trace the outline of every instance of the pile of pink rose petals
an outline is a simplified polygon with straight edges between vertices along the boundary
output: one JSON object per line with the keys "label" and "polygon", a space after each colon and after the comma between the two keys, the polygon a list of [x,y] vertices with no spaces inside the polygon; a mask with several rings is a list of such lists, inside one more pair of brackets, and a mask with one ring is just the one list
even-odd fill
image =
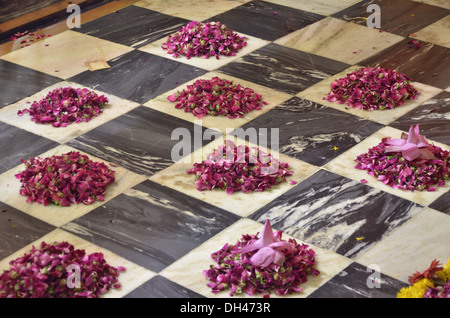
{"label": "pile of pink rose petals", "polygon": [[49,244],[42,242],[38,249],[33,246],[29,252],[9,263],[10,267],[0,275],[0,298],[98,298],[112,289],[122,287],[118,281],[119,272],[126,269],[122,267],[113,267],[107,264],[102,253],[93,253],[88,256],[84,250],[77,249],[67,242],[56,242]]}
{"label": "pile of pink rose petals", "polygon": [[211,288],[213,293],[217,294],[221,291],[229,290],[231,296],[245,293],[249,295],[261,294],[265,293],[264,297],[269,297],[272,290],[277,295],[286,295],[302,291],[301,285],[308,280],[308,275],[318,276],[320,272],[315,268],[316,262],[316,253],[305,244],[299,244],[293,239],[283,240],[281,231],[273,232],[270,222],[266,220],[261,236],[255,235],[242,235],[241,239],[233,245],[227,243],[219,250],[211,254],[211,258],[218,264],[203,272],[204,276],[211,282],[206,285]]}
{"label": "pile of pink rose petals", "polygon": [[30,108],[18,111],[18,115],[21,116],[26,113],[30,115],[33,122],[41,124],[50,124],[54,127],[65,127],[72,123],[86,122],[90,121],[93,117],[97,116],[103,112],[104,106],[109,100],[103,95],[97,95],[94,91],[84,88],[61,87],[49,92],[46,96],[39,101],[34,101]]}
{"label": "pile of pink rose petals", "polygon": [[111,184],[115,180],[114,173],[106,164],[99,162],[95,162],[76,151],[72,151],[61,155],[57,155],[45,158],[30,158],[28,161],[22,160],[25,165],[26,169],[15,176],[22,183],[20,191],[20,194],[28,197],[26,202],[37,202],[46,206],[50,204],[61,206],[68,206],[82,203],[88,205],[98,201],[103,201],[106,191],[107,186]]}
{"label": "pile of pink rose petals", "polygon": [[175,108],[180,109],[184,109],[185,112],[190,113],[201,119],[208,115],[215,116],[226,116],[229,118],[235,118],[242,117],[246,114],[254,110],[261,110],[263,106],[268,104],[263,99],[261,95],[257,94],[253,89],[245,87],[239,84],[235,84],[231,81],[220,78],[216,76],[210,80],[204,79],[196,80],[193,84],[189,85],[180,92],[178,91],[168,97],[168,101],[176,102]]}
{"label": "pile of pink rose petals", "polygon": [[380,144],[372,148],[366,153],[359,155],[355,161],[357,162],[355,168],[367,171],[369,175],[373,176],[385,184],[391,186],[392,188],[412,191],[417,190],[435,191],[437,186],[441,187],[450,179],[449,160],[449,152],[429,143],[424,136],[420,135],[419,130],[419,125],[411,126],[408,134],[402,133],[401,138],[393,139],[389,137],[383,138]]}
{"label": "pile of pink rose petals", "polygon": [[406,75],[399,73],[395,70],[378,67],[363,67],[353,72],[348,74],[344,78],[340,78],[332,82],[331,86],[331,90],[324,99],[329,101],[347,105],[352,108],[367,110],[380,110],[393,109],[404,104],[408,99],[415,100],[419,94],[415,88],[410,84],[410,80]]}
{"label": "pile of pink rose petals", "polygon": [[238,191],[245,193],[249,193],[255,191],[261,192],[271,188],[272,186],[286,181],[286,177],[294,173],[288,169],[290,165],[280,162],[270,154],[267,154],[258,148],[245,145],[236,145],[230,140],[226,140],[224,144],[220,146],[208,155],[207,159],[199,163],[195,163],[193,167],[186,172],[189,174],[195,174],[197,190],[201,191],[217,189],[225,190],[228,195]]}
{"label": "pile of pink rose petals", "polygon": [[203,23],[195,21],[191,21],[190,23],[180,29],[174,34],[169,36],[166,42],[162,44],[162,49],[174,57],[185,56],[188,60],[192,57],[199,57],[208,58],[212,56],[218,59],[222,56],[235,56],[238,51],[247,45],[246,38],[235,33],[225,25],[218,22],[211,22]]}

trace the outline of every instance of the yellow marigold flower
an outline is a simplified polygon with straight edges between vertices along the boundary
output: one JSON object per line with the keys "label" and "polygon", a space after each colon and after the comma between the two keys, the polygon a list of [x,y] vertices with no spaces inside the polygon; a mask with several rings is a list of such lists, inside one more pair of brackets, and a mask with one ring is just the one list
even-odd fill
{"label": "yellow marigold flower", "polygon": [[428,279],[424,278],[414,284],[414,285],[407,287],[402,288],[397,295],[397,298],[423,298],[426,290],[429,288],[434,287],[434,286],[433,282]]}
{"label": "yellow marigold flower", "polygon": [[436,275],[445,282],[449,280],[450,278],[450,259],[449,257],[447,264],[446,263],[443,267],[443,270],[437,272]]}

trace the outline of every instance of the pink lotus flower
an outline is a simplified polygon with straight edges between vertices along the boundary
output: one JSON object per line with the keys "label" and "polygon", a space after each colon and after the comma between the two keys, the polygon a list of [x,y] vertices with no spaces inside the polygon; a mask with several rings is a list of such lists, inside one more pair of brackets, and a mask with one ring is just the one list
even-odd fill
{"label": "pink lotus flower", "polygon": [[415,127],[411,125],[409,130],[409,134],[402,133],[401,138],[397,139],[391,139],[386,143],[391,146],[386,148],[385,152],[401,152],[404,158],[410,161],[420,157],[424,159],[435,159],[435,157],[431,151],[427,149],[430,145],[424,136],[421,135],[418,123]]}
{"label": "pink lotus flower", "polygon": [[257,251],[250,259],[254,265],[259,266],[266,267],[272,264],[276,265],[281,266],[285,258],[285,255],[289,253],[293,250],[293,243],[281,240],[281,232],[279,231],[274,233],[271,226],[269,220],[266,220],[262,233],[262,235],[259,239],[254,242],[251,242],[246,246],[236,252],[241,254],[244,253],[248,253],[257,250]]}
{"label": "pink lotus flower", "polygon": [[174,57],[185,56],[188,60],[192,57],[199,57],[208,58],[213,56],[217,59],[221,56],[234,56],[242,48],[247,45],[246,37],[242,37],[235,33],[226,26],[218,22],[212,22],[202,23],[195,21],[191,21],[188,25],[181,28],[173,35],[169,36],[166,42],[161,45],[162,49],[166,51]]}
{"label": "pink lotus flower", "polygon": [[191,85],[187,85],[187,88],[168,96],[168,100],[176,103],[175,107],[178,109],[184,109],[185,112],[190,113],[197,117],[202,118],[206,116],[226,116],[229,118],[235,118],[242,117],[246,114],[254,110],[261,110],[263,106],[267,104],[260,95],[256,93],[250,88],[245,88],[239,84],[235,84],[231,81],[222,79],[216,76],[209,80],[201,79],[197,80]]}

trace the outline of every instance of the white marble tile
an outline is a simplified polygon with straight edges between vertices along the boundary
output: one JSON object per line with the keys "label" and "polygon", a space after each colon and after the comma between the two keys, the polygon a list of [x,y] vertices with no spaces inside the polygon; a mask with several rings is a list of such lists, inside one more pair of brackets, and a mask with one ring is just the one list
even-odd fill
{"label": "white marble tile", "polygon": [[49,244],[56,242],[67,242],[73,245],[75,249],[85,250],[87,256],[88,255],[94,253],[102,253],[106,261],[110,266],[117,267],[122,266],[127,270],[119,272],[118,281],[121,285],[121,287],[116,289],[112,289],[101,297],[104,298],[121,298],[156,275],[152,272],[129,261],[108,250],[98,246],[60,229],[56,229],[43,237],[33,242],[4,259],[0,261],[0,270],[8,270],[10,266],[9,262],[18,258],[29,252],[33,246],[38,248],[43,241]]}
{"label": "white marble tile", "polygon": [[447,16],[420,30],[414,33],[413,37],[418,39],[424,41],[443,46],[450,48],[450,36],[448,35],[450,28],[450,15]]}
{"label": "white marble tile", "polygon": [[296,49],[322,56],[350,64],[355,64],[403,40],[403,37],[386,32],[379,32],[379,30],[329,17],[327,17],[315,23],[293,32],[275,41],[275,43]]}
{"label": "white marble tile", "polygon": [[[216,72],[209,72],[159,96],[143,105],[170,115],[192,122],[201,122],[201,125],[205,127],[226,133],[239,127],[274,108],[278,105],[292,97],[291,95],[256,84],[231,76]],[[244,87],[248,87],[254,90],[258,94],[262,95],[263,101],[267,101],[268,105],[264,105],[261,110],[255,110],[246,114],[243,118],[235,118],[231,119],[223,116],[205,116],[204,118],[200,119],[191,113],[187,113],[182,109],[176,109],[175,107],[176,103],[168,101],[167,97],[178,91],[181,91],[199,79],[210,79],[216,76],[222,79],[231,81],[235,84],[239,84]]]}
{"label": "white marble tile", "polygon": [[207,0],[185,1],[181,4],[179,1],[156,0],[140,0],[133,4],[137,6],[153,10],[169,15],[178,17],[193,21],[202,21],[226,11],[230,10],[236,7],[245,4],[251,0]]}
{"label": "white marble tile", "polygon": [[[355,159],[360,155],[368,152],[369,149],[378,145],[384,137],[400,138],[402,131],[391,127],[384,127],[349,150],[340,156],[336,158],[324,166],[326,170],[337,173],[351,179],[359,182],[363,179],[367,180],[366,185],[376,188],[397,196],[417,203],[424,206],[427,206],[450,189],[450,182],[448,182],[442,187],[436,187],[436,191],[413,191],[415,192],[399,189],[395,189],[383,183],[376,178],[368,174],[366,170],[361,170],[354,168],[356,164]],[[449,146],[429,140],[429,142],[446,150],[450,150]],[[421,134],[426,137],[426,131],[421,131]]]}
{"label": "white marble tile", "polygon": [[388,124],[404,115],[420,105],[429,99],[440,93],[443,90],[417,82],[411,82],[411,85],[421,94],[414,100],[408,100],[402,105],[393,109],[381,110],[374,110],[370,111],[361,109],[352,108],[345,104],[339,104],[334,102],[330,102],[325,99],[331,90],[331,83],[337,79],[346,77],[346,75],[360,68],[362,66],[354,65],[339,73],[327,78],[297,94],[296,96],[333,108],[370,120],[383,124]]}
{"label": "white marble tile", "polygon": [[445,264],[450,256],[450,230],[450,220],[446,214],[437,211],[429,208],[424,208],[421,212],[417,214],[368,251],[359,257],[356,261],[364,265],[376,264],[384,274],[408,283],[408,277],[417,271],[422,272],[427,269],[434,259],[440,260],[441,264]]}
{"label": "white marble tile", "polygon": [[360,1],[358,0],[343,0],[339,1],[321,0],[268,0],[266,1],[290,7],[297,9],[315,13],[325,15],[330,15],[337,12],[342,10]]}
{"label": "white marble tile", "polygon": [[140,104],[117,97],[113,95],[94,90],[97,95],[105,95],[109,101],[104,107],[103,112],[98,116],[94,117],[88,122],[72,123],[65,127],[60,127],[56,128],[49,124],[38,124],[32,121],[30,114],[24,114],[18,117],[17,112],[30,107],[34,101],[38,102],[54,89],[62,87],[84,88],[84,86],[72,82],[62,81],[20,101],[0,109],[0,117],[2,121],[33,133],[60,143],[65,143],[125,113],[139,106]]}
{"label": "white marble tile", "polygon": [[90,61],[100,59],[109,60],[132,50],[133,48],[118,44],[80,33],[75,31],[67,30],[30,46],[1,56],[2,59],[15,63],[58,77],[65,79],[89,69],[84,63]]}
{"label": "white marble tile", "polygon": [[[142,181],[145,180],[145,176],[140,176],[121,167],[109,165],[109,163],[88,154],[89,159],[99,162],[103,162],[108,165],[115,172],[115,181],[106,188],[105,201],[95,201],[92,205],[76,204],[66,207],[62,207],[50,205],[46,206],[35,202],[31,203],[26,202],[27,197],[20,195],[21,182],[14,176],[19,173],[25,169],[23,164],[7,171],[0,175],[0,191],[3,202],[17,209],[37,218],[55,226],[61,226],[93,210],[121,193],[125,190],[130,188]],[[58,155],[72,151],[77,151],[82,154],[86,154],[83,152],[65,145],[61,145],[46,152],[38,156],[44,158],[54,155]]]}
{"label": "white marble tile", "polygon": [[209,57],[208,59],[201,57],[192,57],[188,60],[185,56],[181,56],[176,58],[162,49],[161,45],[167,41],[167,37],[163,38],[159,40],[139,48],[139,50],[176,61],[184,63],[192,66],[201,68],[209,71],[213,71],[255,50],[269,43],[269,42],[258,38],[236,32],[239,36],[243,36],[247,37],[247,45],[242,48],[235,56],[220,56],[219,60],[214,57]]}
{"label": "white marble tile", "polygon": [[[224,291],[216,295],[211,290],[207,285],[208,281],[203,275],[203,270],[209,269],[211,265],[215,264],[211,258],[211,254],[222,248],[227,243],[234,244],[245,234],[252,234],[261,233],[263,225],[257,222],[247,219],[242,219],[231,226],[225,231],[220,233],[189,253],[160,272],[160,275],[165,277],[206,297],[217,298],[230,298],[229,291]],[[315,267],[320,271],[320,275],[316,276],[308,275],[308,281],[301,285],[303,292],[282,296],[283,298],[306,297],[351,263],[351,260],[335,253],[308,244],[310,248],[316,252],[316,259],[317,263]],[[244,293],[239,296],[235,295],[234,298],[241,297],[246,298],[250,297]],[[287,241],[290,237],[287,234],[283,234],[282,238]],[[272,293],[270,297],[275,298],[281,297]],[[253,295],[252,298],[261,297],[264,295]],[[299,243],[303,243],[301,240],[295,240]]]}
{"label": "white marble tile", "polygon": [[[203,191],[197,190],[195,186],[195,178],[193,174],[187,174],[186,171],[192,168],[195,162],[200,162],[204,159],[223,142],[222,138],[218,138],[213,141],[204,147],[183,158],[167,168],[150,177],[151,180],[216,206],[244,217],[249,215],[291,188],[296,185],[287,181],[302,181],[317,170],[319,168],[309,164],[273,151],[269,151],[263,147],[258,147],[263,151],[270,153],[281,162],[289,163],[289,169],[293,171],[293,175],[286,178],[286,182],[274,186],[270,189],[263,192],[256,192],[248,193],[236,192],[230,195],[221,190]],[[243,141],[235,139],[235,144],[247,144],[251,147],[255,145]]]}

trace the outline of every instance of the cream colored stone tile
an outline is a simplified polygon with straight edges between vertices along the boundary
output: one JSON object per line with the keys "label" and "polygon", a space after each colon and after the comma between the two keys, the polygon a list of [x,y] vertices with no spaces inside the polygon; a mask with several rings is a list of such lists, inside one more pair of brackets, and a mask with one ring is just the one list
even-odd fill
{"label": "cream colored stone tile", "polygon": [[360,109],[352,108],[345,104],[340,104],[322,99],[327,97],[329,92],[331,89],[331,84],[334,80],[345,77],[348,74],[360,68],[362,66],[354,65],[345,70],[322,81],[297,94],[296,96],[333,108],[355,115],[359,117],[377,122],[383,124],[389,124],[422,104],[422,103],[438,94],[443,90],[417,82],[411,82],[411,85],[417,89],[420,94],[415,100],[409,100],[402,105],[394,109],[384,110],[374,110],[370,111]]}
{"label": "cream colored stone tile", "polygon": [[424,41],[443,46],[450,48],[450,38],[449,34],[450,26],[450,15],[447,16],[424,28],[414,33],[415,34],[414,38]]}
{"label": "cream colored stone tile", "polygon": [[65,127],[56,128],[49,124],[38,124],[32,121],[29,113],[18,117],[17,112],[24,109],[29,108],[34,101],[38,102],[54,89],[62,87],[84,88],[84,86],[71,82],[63,81],[47,88],[35,94],[20,101],[0,109],[0,117],[2,121],[12,125],[60,143],[65,143],[125,113],[139,106],[140,104],[117,97],[113,95],[94,90],[97,95],[104,95],[108,98],[109,102],[104,106],[103,113],[98,116],[92,118],[89,122],[73,123]]}
{"label": "cream colored stone tile", "polygon": [[176,58],[169,54],[161,48],[161,45],[167,41],[167,37],[161,39],[157,41],[151,43],[139,48],[139,50],[159,56],[170,59],[187,64],[192,66],[201,68],[209,71],[213,71],[255,50],[269,43],[269,42],[258,38],[243,34],[239,33],[238,32],[239,36],[243,36],[247,37],[247,45],[242,48],[235,56],[220,56],[219,60],[214,57],[209,57],[208,59],[201,57],[192,57],[188,60],[186,57],[182,56]]}
{"label": "cream colored stone tile", "polygon": [[344,0],[340,1],[318,0],[267,0],[270,2],[290,7],[297,9],[315,13],[325,15],[330,15],[337,12],[342,10],[360,1],[358,0]]}
{"label": "cream colored stone tile", "polygon": [[[262,231],[263,225],[255,221],[247,219],[242,219],[209,240],[160,272],[160,275],[165,277],[202,295],[206,297],[215,298],[226,298],[231,297],[228,290],[215,295],[207,285],[208,281],[203,275],[203,270],[209,269],[211,265],[216,265],[211,258],[211,254],[222,248],[227,243],[234,244],[245,234],[255,234]],[[311,248],[316,252],[316,259],[317,263],[315,267],[320,271],[320,275],[316,276],[308,275],[308,281],[301,285],[303,292],[282,296],[282,298],[306,297],[350,264],[351,260],[332,252],[307,244]],[[234,298],[239,297],[247,298],[249,296],[245,293],[239,296],[235,295]],[[290,237],[287,234],[283,234],[282,238],[287,241]],[[275,298],[281,297],[272,293],[270,297]],[[251,298],[261,297],[264,295],[255,295]],[[303,242],[296,240],[298,244]]]}
{"label": "cream colored stone tile", "polygon": [[327,17],[315,23],[293,32],[275,41],[275,43],[343,62],[350,64],[355,64],[403,40],[403,37],[386,32],[379,32],[379,30],[329,17]]}
{"label": "cream colored stone tile", "polygon": [[126,295],[145,282],[155,276],[156,274],[131,262],[123,258],[112,252],[87,241],[65,231],[60,229],[57,229],[21,249],[4,259],[0,261],[0,270],[8,270],[10,261],[20,257],[29,252],[33,246],[38,248],[43,241],[49,244],[56,242],[67,242],[73,245],[75,249],[85,250],[87,255],[98,252],[103,253],[105,260],[110,266],[117,267],[121,266],[125,267],[126,271],[121,271],[118,280],[121,285],[121,287],[117,289],[112,289],[107,293],[102,296],[102,298],[120,298]]}
{"label": "cream colored stone tile", "polygon": [[172,16],[178,17],[193,21],[202,21],[226,11],[230,10],[236,7],[245,4],[251,0],[210,0],[186,1],[181,2],[177,1],[157,0],[141,0],[133,4],[137,6],[153,10]]}
{"label": "cream colored stone tile", "polygon": [[[191,122],[200,124],[205,127],[226,133],[239,127],[265,113],[292,97],[291,95],[281,92],[256,84],[231,76],[216,72],[210,72],[192,80],[151,100],[143,105],[162,112]],[[216,76],[222,79],[231,81],[235,84],[239,84],[244,87],[248,87],[252,89],[258,94],[262,95],[264,101],[268,102],[268,105],[264,105],[261,110],[256,110],[246,114],[243,118],[235,118],[231,119],[223,116],[205,116],[204,118],[200,119],[191,113],[187,113],[182,109],[176,109],[175,107],[176,103],[168,101],[167,97],[178,91],[181,91],[199,79],[211,79]]]}
{"label": "cream colored stone tile", "polygon": [[[263,151],[270,153],[281,162],[285,162],[289,164],[290,170],[294,171],[293,175],[287,178],[288,181],[277,185],[263,192],[256,192],[248,193],[236,192],[230,195],[221,190],[205,191],[200,191],[196,189],[194,175],[185,172],[192,168],[195,162],[200,162],[204,159],[223,142],[222,138],[217,138],[209,144],[178,161],[171,166],[161,171],[150,177],[151,180],[216,206],[234,213],[240,216],[245,217],[271,201],[291,188],[296,185],[287,182],[290,181],[302,181],[317,170],[318,168],[302,161],[278,153],[273,151],[269,151],[263,147],[258,147]],[[239,139],[234,139],[236,144],[247,144],[252,147],[254,145]]]}
{"label": "cream colored stone tile", "polygon": [[[50,205],[46,206],[35,202],[31,203],[26,202],[27,197],[20,195],[21,184],[19,180],[14,176],[25,169],[23,164],[7,171],[0,175],[0,192],[2,195],[2,202],[39,219],[55,226],[61,226],[95,209],[124,191],[145,180],[145,176],[140,176],[121,167],[109,165],[108,163],[91,155],[87,154],[90,159],[94,161],[107,163],[115,173],[115,181],[107,187],[104,201],[97,201],[90,205],[78,204],[73,204],[68,207],[62,207]],[[65,145],[61,145],[46,152],[38,156],[44,158],[54,155],[58,155],[72,151],[79,151],[82,155],[86,153]]]}
{"label": "cream colored stone tile", "polygon": [[424,208],[421,212],[417,214],[368,251],[355,260],[364,265],[376,264],[380,268],[381,272],[408,284],[408,277],[417,271],[422,272],[427,269],[433,260],[437,259],[444,265],[450,257],[450,246],[448,243],[450,240],[450,220],[446,214],[437,211],[429,208]]}
{"label": "cream colored stone tile", "polygon": [[[362,178],[368,181],[365,184],[397,196],[417,203],[424,206],[428,205],[450,189],[450,184],[448,181],[445,186],[436,188],[436,191],[413,191],[415,192],[404,190],[391,188],[390,186],[384,184],[376,178],[368,174],[366,170],[360,170],[353,167],[356,165],[355,159],[360,155],[368,152],[369,149],[378,145],[384,137],[400,138],[402,131],[391,127],[384,127],[375,133],[324,166],[326,170],[337,173],[348,178],[359,182]],[[450,150],[448,146],[446,145],[429,140],[429,142],[446,150]],[[421,131],[421,134],[426,137],[426,131]]]}
{"label": "cream colored stone tile", "polygon": [[109,60],[132,50],[132,48],[80,33],[75,31],[67,30],[30,46],[4,55],[0,58],[15,63],[61,78],[66,79],[88,69],[84,62],[100,59]]}

